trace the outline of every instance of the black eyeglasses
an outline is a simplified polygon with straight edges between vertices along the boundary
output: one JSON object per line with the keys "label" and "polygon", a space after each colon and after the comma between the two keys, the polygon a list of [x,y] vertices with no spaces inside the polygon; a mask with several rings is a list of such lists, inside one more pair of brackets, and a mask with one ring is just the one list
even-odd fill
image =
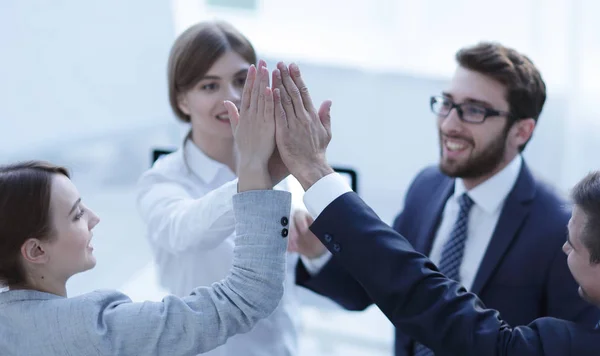
{"label": "black eyeglasses", "polygon": [[504,116],[512,119],[516,119],[515,115],[509,112],[490,109],[474,103],[467,103],[457,104],[448,98],[441,96],[432,96],[430,99],[430,105],[432,112],[443,118],[448,116],[452,109],[456,108],[459,118],[463,121],[471,123],[482,123],[489,117],[500,116]]}

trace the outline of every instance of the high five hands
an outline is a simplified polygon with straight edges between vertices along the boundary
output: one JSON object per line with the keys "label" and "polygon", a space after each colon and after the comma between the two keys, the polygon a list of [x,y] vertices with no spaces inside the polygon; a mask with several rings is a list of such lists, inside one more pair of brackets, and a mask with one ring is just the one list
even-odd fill
{"label": "high five hands", "polygon": [[326,149],[331,139],[331,129],[330,116],[331,100],[324,101],[317,112],[314,106],[307,87],[296,64],[287,65],[280,61],[272,72],[272,86],[270,87],[267,67],[265,62],[260,60],[257,67],[250,67],[243,91],[241,105],[239,112],[236,106],[228,101],[224,102],[230,118],[238,153],[238,167],[242,164],[264,162],[265,154],[269,154],[267,164],[274,185],[290,174],[296,177],[305,190],[322,177],[333,172],[326,160]]}
{"label": "high five hands", "polygon": [[[229,113],[238,157],[238,175],[240,179],[240,191],[265,184],[265,176],[257,180],[261,183],[253,183],[251,178],[242,185],[242,178],[254,176],[257,171],[268,173],[272,187],[291,173],[297,179],[305,190],[311,187],[316,181],[333,172],[326,159],[326,149],[332,138],[330,115],[331,101],[327,100],[316,110],[297,64],[287,65],[280,61],[272,72],[272,86],[269,88],[269,78],[266,63],[261,60],[256,68],[253,64],[249,70],[242,96],[240,110],[232,103],[226,100],[225,105]],[[290,249],[313,258],[323,253],[324,247],[308,228],[312,222],[311,218],[296,212],[295,217],[297,225],[290,235]]]}

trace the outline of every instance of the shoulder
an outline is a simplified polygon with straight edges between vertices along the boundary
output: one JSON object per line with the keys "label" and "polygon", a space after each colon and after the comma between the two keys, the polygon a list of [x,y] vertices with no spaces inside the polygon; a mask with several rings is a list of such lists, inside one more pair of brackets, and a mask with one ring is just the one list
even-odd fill
{"label": "shoulder", "polygon": [[101,311],[107,308],[113,307],[125,303],[132,303],[131,299],[120,291],[104,289],[106,290],[98,290],[78,296],[69,298],[67,300],[70,304],[76,307],[79,306],[88,310],[96,310]]}
{"label": "shoulder", "polygon": [[138,189],[142,192],[146,191],[156,184],[163,183],[185,183],[189,178],[190,173],[184,159],[183,150],[180,149],[169,154],[162,156],[154,162],[151,168],[145,171],[140,177],[137,183]]}
{"label": "shoulder", "polygon": [[450,182],[452,179],[440,171],[439,166],[435,165],[431,165],[424,168],[420,171],[418,173],[412,181],[408,189],[407,194],[407,198],[411,195],[415,194],[421,195],[424,193],[433,191],[433,188],[435,188],[442,184]]}
{"label": "shoulder", "polygon": [[552,220],[548,223],[560,223],[565,229],[566,227],[565,223],[570,217],[571,204],[568,200],[567,192],[561,191],[555,186],[543,180],[538,177],[534,177],[535,186],[536,192],[533,203],[533,211],[537,214],[541,214]]}

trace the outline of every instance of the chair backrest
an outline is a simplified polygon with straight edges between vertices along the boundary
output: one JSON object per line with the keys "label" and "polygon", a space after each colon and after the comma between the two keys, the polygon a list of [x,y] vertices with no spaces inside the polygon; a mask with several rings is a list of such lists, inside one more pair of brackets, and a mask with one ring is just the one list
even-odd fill
{"label": "chair backrest", "polygon": [[[349,184],[354,192],[358,193],[358,174],[354,169],[347,167],[331,166],[334,170],[345,178],[346,178]],[[175,151],[175,149],[165,148],[154,148],[152,151],[152,158],[151,165],[162,156],[169,154]]]}

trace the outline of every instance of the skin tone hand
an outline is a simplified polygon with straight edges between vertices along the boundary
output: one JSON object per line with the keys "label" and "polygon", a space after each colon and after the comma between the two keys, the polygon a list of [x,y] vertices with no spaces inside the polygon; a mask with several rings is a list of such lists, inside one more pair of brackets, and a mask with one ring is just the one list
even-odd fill
{"label": "skin tone hand", "polygon": [[268,163],[275,150],[275,130],[273,93],[269,87],[269,74],[265,62],[260,60],[257,68],[252,65],[249,69],[242,95],[241,107],[239,113],[235,104],[229,101],[224,102],[228,112],[234,137],[237,160],[237,171],[239,179],[238,188],[239,192],[251,190],[271,189],[273,184],[268,169]]}
{"label": "skin tone hand", "polygon": [[314,259],[320,257],[326,252],[326,248],[314,234],[308,229],[313,222],[313,219],[308,212],[301,210],[294,211],[293,221],[294,223],[289,235],[289,242],[288,251],[296,252],[309,258],[310,259]]}
{"label": "skin tone hand", "polygon": [[[269,171],[272,177],[274,186],[282,180],[286,178],[290,173],[288,169],[284,163],[279,152],[277,146],[273,155],[269,161]],[[272,74],[272,89],[279,88],[281,85],[281,77],[277,78],[275,75],[275,71]]]}
{"label": "skin tone hand", "polygon": [[288,67],[281,61],[273,72],[276,131],[276,143],[283,162],[289,170],[291,174],[295,176],[306,191],[317,181],[328,174],[333,173],[333,169],[326,163],[326,149],[331,139],[330,113],[331,101],[326,101],[322,103],[318,112],[314,107],[307,88],[297,65],[293,64]]}

